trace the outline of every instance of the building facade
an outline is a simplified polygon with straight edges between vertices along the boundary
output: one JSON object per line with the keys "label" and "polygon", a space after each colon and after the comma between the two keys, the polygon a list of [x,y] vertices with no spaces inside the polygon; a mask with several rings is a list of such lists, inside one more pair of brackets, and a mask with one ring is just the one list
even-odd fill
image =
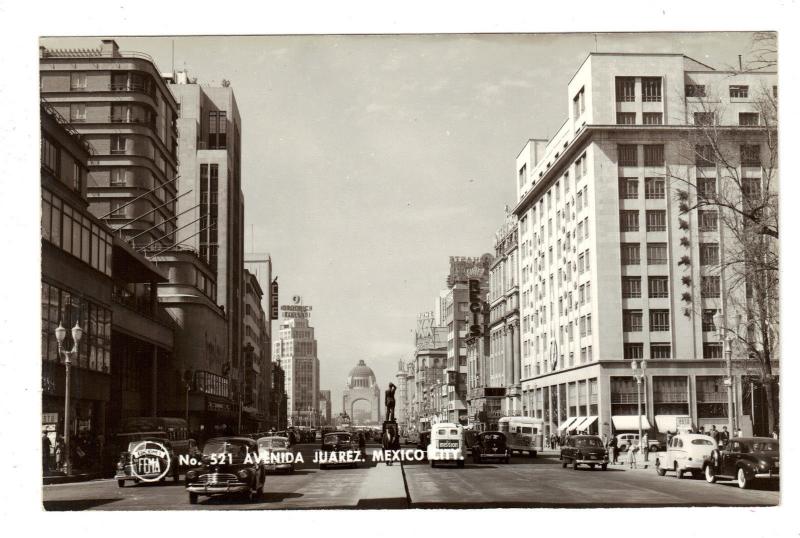
{"label": "building facade", "polygon": [[331,390],[320,390],[319,399],[319,426],[322,427],[330,426],[332,423],[332,409]]}
{"label": "building facade", "polygon": [[[568,118],[550,141],[530,140],[516,160],[517,204],[513,212],[519,220],[522,369],[522,404],[529,414],[544,419],[545,435],[575,430],[609,434],[638,429],[637,385],[631,373],[631,361],[647,364],[641,397],[644,428],[659,435],[683,425],[710,427],[727,425],[726,367],[713,314],[721,311],[728,327],[736,313],[724,290],[720,259],[724,259],[726,234],[715,215],[704,213],[714,207],[687,210],[680,202],[686,182],[675,179],[682,174],[707,190],[725,188],[721,168],[698,160],[701,149],[686,146],[691,134],[708,121],[700,106],[703,96],[715,94],[720,110],[717,121],[733,134],[734,144],[764,144],[747,124],[757,108],[746,88],[774,87],[775,73],[720,72],[681,54],[590,54],[568,84]],[[745,433],[760,432],[751,419],[754,405],[742,373],[734,378],[735,422]],[[732,164],[746,177],[758,177],[762,170],[743,159]]]}

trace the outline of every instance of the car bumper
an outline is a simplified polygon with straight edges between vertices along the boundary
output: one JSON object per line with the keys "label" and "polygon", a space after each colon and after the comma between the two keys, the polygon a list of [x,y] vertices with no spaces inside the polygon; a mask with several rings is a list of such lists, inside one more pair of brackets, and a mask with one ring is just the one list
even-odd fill
{"label": "car bumper", "polygon": [[160,475],[160,473],[152,473],[140,474],[135,476],[129,472],[123,471],[118,470],[114,478],[116,480],[122,480],[126,481],[130,480],[135,481],[139,481],[144,480],[144,481],[157,479]]}
{"label": "car bumper", "polygon": [[683,470],[703,470],[703,460],[696,460],[698,461],[692,460],[694,461],[684,461],[680,462],[680,468]]}
{"label": "car bumper", "polygon": [[293,463],[281,463],[279,464],[265,464],[264,467],[265,471],[284,470],[292,469],[294,465]]}
{"label": "car bumper", "polygon": [[579,464],[607,464],[608,462],[608,458],[601,458],[599,459],[582,459],[577,460],[575,461]]}
{"label": "car bumper", "polygon": [[251,488],[249,484],[245,483],[229,483],[231,484],[203,485],[199,484],[195,485],[189,485],[185,488],[188,492],[208,495],[219,494],[243,492],[249,491]]}
{"label": "car bumper", "polygon": [[504,459],[509,456],[509,454],[503,453],[482,453],[478,455],[482,459]]}
{"label": "car bumper", "polygon": [[760,479],[778,479],[779,477],[779,472],[776,472],[772,471],[774,472],[760,473],[756,473],[753,478]]}

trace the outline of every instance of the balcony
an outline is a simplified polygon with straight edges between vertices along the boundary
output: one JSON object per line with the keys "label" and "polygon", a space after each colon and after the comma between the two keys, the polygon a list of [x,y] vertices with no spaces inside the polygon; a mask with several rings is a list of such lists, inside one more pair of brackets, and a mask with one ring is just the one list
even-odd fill
{"label": "balcony", "polygon": [[[637,404],[637,393],[612,393],[610,399],[612,404]],[[641,400],[642,404],[646,404],[646,396],[644,392],[641,395]]]}
{"label": "balcony", "polygon": [[113,92],[133,92],[142,93],[151,97],[155,97],[155,92],[154,87],[139,83],[111,83],[109,86],[109,90]]}
{"label": "balcony", "polygon": [[727,403],[728,399],[726,392],[698,392],[697,397],[698,403]]}
{"label": "balcony", "polygon": [[687,392],[654,392],[653,398],[655,403],[688,403],[688,396]]}

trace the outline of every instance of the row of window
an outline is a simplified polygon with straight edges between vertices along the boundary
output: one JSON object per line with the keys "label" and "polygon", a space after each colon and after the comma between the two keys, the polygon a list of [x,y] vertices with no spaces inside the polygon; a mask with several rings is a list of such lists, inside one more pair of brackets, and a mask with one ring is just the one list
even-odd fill
{"label": "row of window", "polygon": [[[717,124],[717,115],[713,112],[695,112],[693,114],[694,124],[700,126],[712,126]],[[760,117],[758,113],[752,112],[740,112],[738,116],[739,122],[739,126],[758,126]]]}
{"label": "row of window", "polygon": [[[661,177],[645,177],[644,181],[645,185],[645,199],[666,199],[666,193],[665,178]],[[638,199],[639,195],[639,182],[638,178],[632,177],[619,177],[619,195],[621,199]]]}
{"label": "row of window", "polygon": [[[672,359],[671,344],[667,343],[650,343],[650,359]],[[625,343],[623,349],[623,354],[625,359],[630,360],[639,360],[644,359],[644,343]],[[717,359],[722,358],[722,347],[720,343],[703,343],[703,359]]]}
{"label": "row of window", "polygon": [[[85,182],[86,169],[81,164],[78,160],[72,157],[67,153],[67,158],[72,161],[72,166],[67,166],[66,172],[62,168],[62,152],[66,153],[61,147],[48,137],[43,136],[41,143],[41,166],[60,181],[77,192],[82,194],[82,189]],[[66,173],[68,177],[63,177]]]}
{"label": "row of window", "polygon": [[96,224],[88,217],[61,200],[58,196],[42,188],[42,203],[41,236],[49,242],[88,264],[95,269],[111,277],[112,265],[112,236],[104,227]]}
{"label": "row of window", "polygon": [[[642,146],[643,148],[644,166],[664,166],[665,163],[664,144],[647,144]],[[638,145],[634,144],[619,144],[617,148],[619,166],[639,166],[639,158]]]}
{"label": "row of window", "polygon": [[[644,112],[642,115],[642,124],[647,125],[663,125],[663,114],[660,112]],[[618,125],[636,125],[637,112],[618,112],[616,120]]]}
{"label": "row of window", "polygon": [[[694,149],[695,155],[695,165],[701,167],[714,167],[718,161],[729,161],[728,157],[724,155],[718,155],[718,149],[711,145],[696,145]],[[744,144],[739,147],[740,166],[761,166],[760,146],[756,144]]]}
{"label": "row of window", "polygon": [[[643,102],[662,102],[662,81],[660,77],[641,77],[641,96]],[[616,77],[616,102],[634,102],[636,98],[636,77]]]}
{"label": "row of window", "polygon": [[[647,259],[648,265],[663,265],[667,264],[667,243],[647,243]],[[716,243],[700,243],[700,265],[704,266],[715,265],[719,264],[720,258],[719,245]],[[638,265],[641,263],[639,243],[621,243],[621,251],[622,265]],[[638,216],[638,211],[623,211],[624,214],[636,213]],[[633,228],[623,229],[623,231],[637,231],[638,227],[634,230]],[[648,231],[652,231],[648,226]]]}
{"label": "row of window", "polygon": [[[667,309],[651,309],[649,312],[649,329],[651,332],[670,331],[670,311]],[[623,317],[623,332],[641,332],[643,329],[643,311],[639,309],[626,309],[622,311]]]}
{"label": "row of window", "polygon": [[73,343],[70,330],[77,323],[84,331],[83,336],[78,346],[78,353],[72,363],[75,367],[102,372],[110,373],[111,321],[112,317],[111,310],[95,303],[79,295],[46,283],[42,282],[41,313],[42,359],[46,361],[60,362],[55,331],[60,324],[67,330],[66,337],[62,345],[62,350],[73,350]]}
{"label": "row of window", "polygon": [[[648,298],[665,298],[669,297],[669,288],[668,277],[664,276],[650,276],[648,279]],[[622,298],[642,298],[642,283],[640,275],[631,277],[622,277]]]}
{"label": "row of window", "polygon": [[[731,99],[745,99],[749,98],[749,85],[729,85],[728,90],[728,94]],[[685,91],[686,97],[707,97],[706,86],[697,84],[687,84],[685,87]],[[777,97],[777,86],[773,86],[773,97]]]}
{"label": "row of window", "polygon": [[[649,232],[657,232],[666,231],[667,224],[665,210],[646,210],[646,230]],[[620,213],[620,228],[621,232],[639,232],[639,210],[622,210]]]}

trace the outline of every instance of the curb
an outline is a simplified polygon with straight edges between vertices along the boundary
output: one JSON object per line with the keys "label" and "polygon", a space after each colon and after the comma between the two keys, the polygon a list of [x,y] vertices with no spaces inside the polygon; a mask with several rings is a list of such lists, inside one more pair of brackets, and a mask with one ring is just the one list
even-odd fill
{"label": "curb", "polygon": [[93,472],[91,473],[86,473],[68,476],[65,475],[61,476],[49,476],[43,477],[43,485],[50,485],[70,483],[83,482],[104,478],[106,477],[104,473],[100,472]]}

